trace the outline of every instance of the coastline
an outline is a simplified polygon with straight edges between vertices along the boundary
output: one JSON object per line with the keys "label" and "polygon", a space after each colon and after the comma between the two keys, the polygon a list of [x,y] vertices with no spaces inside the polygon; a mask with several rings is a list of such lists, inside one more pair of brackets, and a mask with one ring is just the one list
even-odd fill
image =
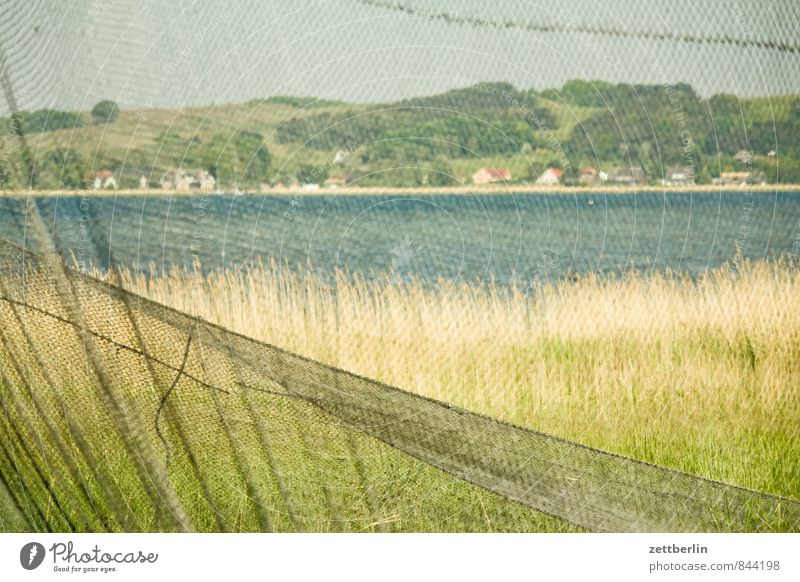
{"label": "coastline", "polygon": [[[748,192],[757,193],[800,192],[800,184],[763,184],[746,186],[695,185],[691,186],[669,186],[647,185],[634,187],[624,186],[580,187],[564,186],[543,186],[535,185],[479,186],[418,187],[348,187],[311,189],[301,188],[278,188],[265,191],[245,191],[240,194],[244,196],[343,196],[366,195],[372,196],[391,195],[415,195],[424,196],[447,195],[546,194],[631,194],[659,192],[668,193],[686,193],[717,192],[727,194]],[[229,190],[222,193],[196,190],[133,189],[103,190],[26,190],[0,191],[0,198],[76,196],[136,196],[153,195],[160,196],[169,195],[188,196],[211,195],[230,195]]]}

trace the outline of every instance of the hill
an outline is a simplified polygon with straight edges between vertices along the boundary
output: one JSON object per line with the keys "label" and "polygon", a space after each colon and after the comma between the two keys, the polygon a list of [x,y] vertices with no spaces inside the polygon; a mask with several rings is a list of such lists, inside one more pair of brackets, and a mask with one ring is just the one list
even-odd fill
{"label": "hill", "polygon": [[522,90],[505,83],[483,83],[437,95],[384,104],[354,104],[300,97],[274,97],[241,103],[172,110],[120,111],[99,119],[90,112],[36,111],[3,120],[4,140],[0,164],[1,185],[9,190],[26,186],[31,175],[36,189],[87,188],[101,170],[111,170],[119,187],[137,188],[142,175],[151,187],[160,187],[162,175],[174,168],[199,168],[214,174],[218,187],[256,188],[269,183],[324,182],[329,176],[360,186],[444,186],[471,182],[472,173],[483,166],[508,167],[515,183],[534,181],[548,165],[563,170],[562,181],[578,183],[581,169],[589,166],[608,171],[617,166],[641,168],[649,183],[657,183],[676,166],[690,171],[698,184],[710,183],[724,171],[764,172],[768,182],[800,183],[800,148],[794,138],[800,131],[800,99],[796,96],[742,99],[726,94],[703,99],[688,85],[612,85],[604,82],[570,81],[558,90]]}

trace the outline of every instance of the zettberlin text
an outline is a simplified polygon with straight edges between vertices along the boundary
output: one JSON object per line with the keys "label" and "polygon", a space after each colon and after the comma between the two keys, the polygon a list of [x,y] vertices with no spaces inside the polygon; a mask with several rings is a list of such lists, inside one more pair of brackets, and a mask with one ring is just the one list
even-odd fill
{"label": "zettberlin text", "polygon": [[690,546],[680,546],[673,544],[672,545],[654,546],[649,546],[649,553],[654,554],[676,554],[681,553],[698,554],[703,554],[708,553],[708,546],[701,546],[697,544],[693,544]]}

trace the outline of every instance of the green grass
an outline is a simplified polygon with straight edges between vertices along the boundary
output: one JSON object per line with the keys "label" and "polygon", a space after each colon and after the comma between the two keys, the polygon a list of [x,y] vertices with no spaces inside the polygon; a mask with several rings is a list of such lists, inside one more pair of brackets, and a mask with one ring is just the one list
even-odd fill
{"label": "green grass", "polygon": [[342,274],[331,288],[320,284],[311,277],[288,273],[273,264],[237,275],[213,274],[190,295],[186,291],[191,275],[178,271],[154,280],[125,276],[126,287],[248,335],[365,376],[525,426],[638,459],[785,496],[800,497],[800,276],[781,262],[747,264],[737,276],[724,267],[692,283],[679,276],[648,278],[634,274],[622,280],[583,279],[538,289],[533,298],[488,287],[477,288],[443,283],[435,291],[414,282],[397,286],[388,282],[353,281]]}
{"label": "green grass", "polygon": [[[515,291],[441,283],[435,290],[415,282],[363,281],[341,274],[331,286],[272,264],[240,273],[213,273],[198,285],[189,271],[176,270],[154,280],[123,271],[120,280],[125,287],[239,332],[350,371],[511,422],[644,461],[775,494],[800,498],[800,275],[783,263],[745,264],[736,276],[724,268],[693,283],[680,277],[632,275],[621,280],[588,278],[535,289],[532,298]],[[0,525],[6,529],[150,531],[180,529],[165,509],[173,493],[192,528],[202,531],[574,531],[574,527],[454,478],[332,418],[321,408],[285,394],[278,376],[259,374],[214,350],[196,347],[182,364],[187,335],[162,312],[135,312],[143,343],[156,358],[150,370],[139,353],[96,339],[122,414],[113,414],[73,328],[36,311],[25,311],[21,328],[10,305],[0,302],[0,391],[2,398],[0,471],[13,496],[0,487]],[[98,293],[82,297],[90,329],[140,345],[122,305]],[[59,313],[46,281],[27,280],[28,301]],[[132,427],[141,438],[134,454],[119,435]],[[184,370],[159,415],[159,404],[179,369]],[[759,526],[780,530],[789,526],[776,523]]]}

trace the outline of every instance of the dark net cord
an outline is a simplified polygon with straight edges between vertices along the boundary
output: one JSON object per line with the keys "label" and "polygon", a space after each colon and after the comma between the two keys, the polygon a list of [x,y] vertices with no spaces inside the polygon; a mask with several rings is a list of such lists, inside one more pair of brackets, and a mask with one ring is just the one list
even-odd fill
{"label": "dark net cord", "polygon": [[[541,512],[592,531],[763,531],[800,529],[800,502],[754,491],[622,457],[480,415],[345,372],[256,341],[150,301],[2,241],[0,254],[3,276],[0,310],[4,447],[0,450],[2,483],[32,527],[55,530],[248,529],[267,531],[381,529],[402,509],[388,510],[395,490],[410,478],[422,487],[472,487],[490,491],[518,511]],[[203,506],[207,522],[190,524],[188,507]],[[239,507],[248,526],[231,522],[231,506]],[[143,522],[140,503],[150,508]]]}
{"label": "dark net cord", "polygon": [[[33,203],[9,220],[14,204],[1,207],[4,219],[26,227],[35,254],[0,238],[0,531],[490,531],[800,531],[800,502],[622,457],[480,415],[342,371],[243,336],[66,268]],[[137,109],[178,102],[206,84],[186,79],[159,85],[163,72],[198,69],[169,64],[140,71],[133,64],[146,62],[154,24],[163,24],[165,5],[131,28],[128,17],[82,7],[64,12],[63,26],[40,27],[54,7],[13,1],[0,10],[0,83],[9,120],[7,174],[17,176],[17,186],[35,191],[43,161],[35,133],[26,138],[20,109],[43,108],[50,96],[63,91],[62,108],[83,100],[103,57],[103,82],[115,81],[109,71],[131,72],[134,82],[122,81],[126,94],[141,88]],[[797,8],[789,1],[752,9],[752,15],[781,15],[765,30],[764,19],[738,22],[727,32],[682,25],[678,28],[575,23],[504,16],[495,19],[417,8],[420,3],[365,0],[347,3],[382,18],[396,13],[417,19],[395,24],[402,31],[413,24],[416,44],[439,38],[454,28],[517,30],[525,48],[535,35],[551,34],[630,70],[632,81],[662,82],[659,60],[641,60],[640,44],[665,51],[669,62],[692,62],[683,74],[723,77],[715,86],[770,95],[797,91],[792,65],[799,54],[793,26]],[[764,53],[767,77],[755,83],[738,58]],[[545,77],[565,67],[557,52],[535,55]],[[231,40],[206,25],[210,42],[191,42],[189,54]],[[230,6],[221,3],[197,16],[206,22],[224,22]],[[211,84],[198,102],[219,101],[224,89]],[[272,74],[247,76],[265,96]],[[217,75],[232,86],[238,74],[229,61]],[[704,14],[738,20],[727,7],[703,8]],[[599,116],[593,135],[618,135]],[[424,74],[437,75],[435,60],[425,59]],[[732,151],[751,145],[731,134]],[[261,22],[272,9],[266,6],[248,21]],[[87,22],[96,22],[102,34],[83,33]],[[598,72],[616,81],[621,77],[607,66]],[[510,38],[498,34],[490,44],[501,48]],[[89,236],[100,239],[104,229],[90,224]],[[696,60],[674,58],[691,47]],[[646,17],[652,8],[640,2],[639,11]],[[452,76],[451,53],[444,65]]]}
{"label": "dark net cord", "polygon": [[354,0],[360,4],[402,14],[409,18],[436,20],[449,24],[458,24],[481,28],[495,29],[533,33],[552,33],[584,35],[612,38],[630,38],[644,40],[669,41],[691,44],[726,45],[745,48],[758,48],[796,54],[800,49],[797,44],[766,39],[752,38],[739,38],[729,35],[709,35],[673,32],[668,30],[634,30],[622,27],[578,25],[570,25],[556,20],[538,24],[512,19],[497,19],[476,15],[468,15],[453,11],[434,9],[420,9],[403,3],[379,0]]}

